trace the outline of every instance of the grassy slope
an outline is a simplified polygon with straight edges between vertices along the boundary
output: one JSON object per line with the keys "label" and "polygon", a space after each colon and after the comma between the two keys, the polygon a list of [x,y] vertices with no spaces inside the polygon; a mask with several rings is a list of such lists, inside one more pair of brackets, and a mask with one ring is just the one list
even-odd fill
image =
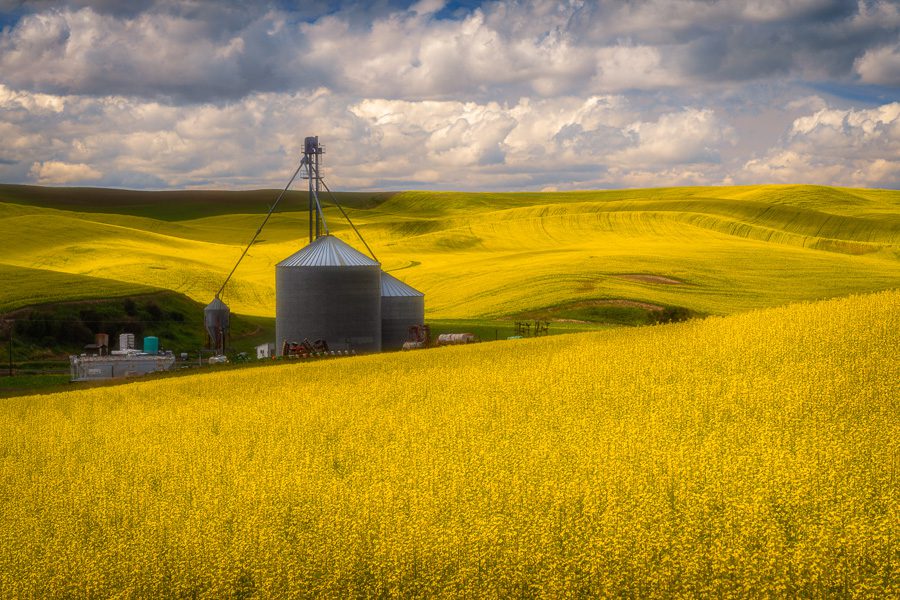
{"label": "grassy slope", "polygon": [[[103,332],[109,334],[113,349],[118,349],[117,342],[119,333],[129,332],[135,334],[137,348],[142,347],[143,336],[157,336],[160,340],[162,349],[195,354],[198,349],[206,346],[207,340],[203,319],[203,306],[179,294],[168,291],[96,300],[57,302],[39,305],[7,313],[8,317],[15,319],[15,356],[18,361],[40,358],[51,358],[48,349],[65,358],[69,354],[82,351],[84,345],[94,341],[93,332]],[[254,354],[254,345],[274,339],[274,319],[236,315],[231,320],[229,350]]]}
{"label": "grassy slope", "polygon": [[302,591],[320,597],[484,597],[898,597],[895,530],[900,503],[896,467],[900,326],[900,290],[665,326],[252,369],[151,381],[0,402],[0,587],[9,597],[126,596],[281,597]]}
{"label": "grassy slope", "polygon": [[0,314],[22,306],[72,300],[95,298],[99,296],[108,297],[121,297],[155,291],[151,287],[136,283],[71,274],[52,270],[18,267],[0,263]]}
{"label": "grassy slope", "polygon": [[[499,318],[520,314],[537,314],[560,305],[612,298],[684,307],[700,313],[720,314],[793,302],[896,287],[900,281],[900,192],[800,186],[748,186],[715,188],[681,188],[592,192],[481,194],[416,192],[351,197],[351,213],[386,270],[426,292],[429,319]],[[108,190],[48,190],[0,187],[0,236],[11,243],[0,263],[176,290],[200,302],[208,302],[258,225],[275,192],[218,193],[143,193]],[[274,264],[303,245],[306,226],[302,193],[284,204],[286,212],[275,215],[229,285],[225,299],[236,312],[267,316],[274,314]],[[335,234],[361,248],[334,208],[325,212]],[[621,277],[630,274],[653,274],[679,279],[684,285],[666,285]],[[22,302],[21,294],[10,300],[0,291],[0,306]]]}

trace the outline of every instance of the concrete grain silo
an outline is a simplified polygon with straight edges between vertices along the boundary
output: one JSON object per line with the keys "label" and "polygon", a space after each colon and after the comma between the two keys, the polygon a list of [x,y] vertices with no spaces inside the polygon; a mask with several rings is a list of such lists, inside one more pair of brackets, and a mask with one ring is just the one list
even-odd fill
{"label": "concrete grain silo", "polygon": [[407,339],[410,326],[424,324],[424,294],[385,272],[381,272],[381,296],[382,350],[400,350]]}
{"label": "concrete grain silo", "polygon": [[357,251],[336,237],[326,235],[317,239],[296,253],[286,258],[276,265],[276,351],[281,355],[284,342],[301,342],[305,339],[312,341],[324,338],[331,350],[354,350],[362,352],[378,352],[382,346],[381,299],[381,271],[379,263]]}

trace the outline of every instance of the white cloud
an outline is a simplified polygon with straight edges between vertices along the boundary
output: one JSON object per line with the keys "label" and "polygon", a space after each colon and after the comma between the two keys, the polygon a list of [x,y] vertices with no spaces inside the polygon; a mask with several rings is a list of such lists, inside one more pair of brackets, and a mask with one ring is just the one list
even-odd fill
{"label": "white cloud", "polygon": [[[129,14],[100,13],[90,8],[50,10],[29,15],[0,36],[0,63],[6,82],[18,88],[63,93],[116,94],[179,98],[194,101],[221,101],[260,91],[291,91],[323,85],[337,91],[371,97],[418,99],[431,98],[452,99],[531,96],[549,97],[589,91],[602,93],[630,89],[657,89],[709,78],[691,62],[692,45],[709,32],[685,34],[681,30],[706,22],[713,27],[725,19],[755,21],[761,9],[744,15],[736,3],[693,2],[629,5],[602,3],[591,8],[579,2],[556,4],[540,2],[488,3],[458,21],[434,18],[444,4],[439,0],[423,0],[408,10],[381,15],[363,28],[342,11],[309,22],[293,23],[290,12],[271,10],[248,14],[246,20],[225,25],[200,18],[195,13],[159,10]],[[794,2],[786,2],[769,20],[790,16]],[[726,48],[730,54],[746,58],[759,53]],[[762,67],[742,65],[755,73],[772,59],[766,55]]]}
{"label": "white cloud", "polygon": [[204,99],[238,97],[248,90],[284,85],[283,74],[276,67],[281,64],[282,52],[296,52],[296,46],[286,34],[277,43],[266,33],[277,26],[275,15],[266,13],[247,23],[236,35],[222,36],[211,29],[211,24],[200,19],[157,12],[141,13],[132,17],[121,17],[84,8],[76,11],[61,9],[26,15],[16,26],[0,34],[0,69],[6,82],[21,89],[95,95],[123,94],[150,97],[173,96]]}
{"label": "white cloud", "polygon": [[17,109],[23,109],[29,112],[50,111],[50,112],[59,113],[63,111],[65,107],[65,103],[63,99],[57,96],[38,93],[33,93],[25,91],[15,91],[0,83],[0,110],[9,111]]}
{"label": "white cloud", "polygon": [[827,103],[821,96],[813,95],[793,99],[786,103],[784,107],[790,111],[796,111],[807,112],[811,110],[816,111],[822,110],[827,108]]}
{"label": "white cloud", "polygon": [[290,4],[202,5],[158,1],[149,8],[82,0],[67,4],[36,3],[0,34],[0,181],[39,181],[78,176],[110,185],[142,187],[248,187],[280,185],[296,164],[303,135],[319,134],[329,150],[325,163],[331,184],[343,188],[533,189],[800,179],[817,182],[895,185],[898,154],[896,103],[875,108],[847,92],[885,94],[861,83],[895,86],[900,82],[899,9],[896,3],[878,0],[855,3],[838,0],[694,0],[485,2],[467,13],[441,0],[337,4],[333,11],[324,0],[293,13]]}
{"label": "white cloud", "polygon": [[749,20],[763,22],[769,22],[801,16],[807,13],[830,8],[832,3],[827,0],[746,0],[731,3],[732,6],[740,6],[741,14]]}
{"label": "white cloud", "polygon": [[627,135],[636,141],[634,145],[615,154],[611,159],[620,164],[647,167],[655,165],[686,164],[706,162],[718,162],[719,147],[731,140],[734,131],[717,117],[713,111],[708,109],[688,109],[680,112],[664,114],[653,122],[637,122],[630,125],[625,129]]}
{"label": "white cloud", "polygon": [[591,90],[598,91],[657,88],[676,85],[685,81],[685,77],[680,73],[677,65],[664,65],[661,52],[658,48],[649,46],[633,46],[617,45],[596,50],[597,72],[592,80]]}
{"label": "white cloud", "polygon": [[537,39],[521,39],[489,26],[481,10],[477,10],[461,21],[425,21],[418,15],[396,14],[389,18],[375,22],[368,31],[351,31],[348,24],[337,16],[302,25],[300,30],[310,47],[309,64],[323,65],[332,70],[330,77],[336,87],[370,97],[433,99],[485,94],[503,88],[544,96],[568,93],[593,75],[596,68],[592,49],[573,46],[567,36],[556,31]]}
{"label": "white cloud", "polygon": [[262,92],[293,92],[321,86],[360,98],[435,99],[484,102],[649,90],[798,74],[852,74],[854,67],[863,82],[896,82],[896,28],[900,23],[900,12],[893,3],[882,0],[855,5],[835,0],[719,1],[696,0],[625,2],[606,0],[595,2],[487,2],[461,19],[437,18],[445,4],[442,0],[422,0],[402,10],[391,3],[379,3],[367,20],[358,16],[368,10],[352,3],[339,4],[337,11],[312,10],[317,17],[307,22],[284,6],[205,7],[204,11],[190,10],[180,3],[159,2],[148,9],[48,8],[29,14],[0,34],[0,83],[22,90],[59,94],[118,95],[219,103]]}
{"label": "white cloud", "polygon": [[31,172],[37,183],[50,185],[57,184],[77,183],[94,180],[98,180],[102,177],[102,173],[88,165],[83,163],[75,164],[58,161],[48,161],[44,162],[36,162],[32,165]]}
{"label": "white cloud", "polygon": [[870,109],[823,109],[795,120],[781,147],[774,147],[762,157],[747,161],[734,179],[740,182],[827,183],[835,185],[877,187],[900,187],[900,101]]}
{"label": "white cloud", "polygon": [[418,0],[420,1],[410,7],[410,11],[420,16],[433,14],[441,10],[445,6],[446,2],[443,0]]}
{"label": "white cloud", "polygon": [[900,101],[870,109],[853,110],[822,109],[813,114],[796,119],[789,133],[788,143],[790,147],[807,153],[839,158],[873,159],[893,157],[900,158]]}
{"label": "white cloud", "polygon": [[794,181],[892,187],[900,183],[900,102],[869,109],[821,108],[823,100],[817,96],[780,104],[790,111],[808,110],[793,121],[778,144],[755,157],[722,158],[740,134],[719,110],[702,106],[660,111],[650,116],[625,94],[551,98],[523,98],[514,103],[364,99],[319,88],[297,94],[260,93],[226,104],[177,105],[113,96],[99,98],[45,95],[34,101],[32,94],[5,87],[0,92],[0,134],[5,142],[0,157],[0,179],[52,183],[86,182],[129,187],[176,188],[204,187],[227,188],[280,186],[297,163],[304,135],[320,135],[327,149],[325,166],[329,183],[336,189],[382,188],[507,189],[573,188]]}
{"label": "white cloud", "polygon": [[854,69],[864,83],[894,86],[900,86],[900,42],[893,44],[867,50],[864,55],[857,59],[854,65]]}
{"label": "white cloud", "polygon": [[741,175],[735,179],[740,182],[755,183],[815,183],[821,181],[834,181],[842,175],[842,169],[840,165],[820,163],[813,157],[790,150],[774,150],[763,158],[750,160],[744,165]]}
{"label": "white cloud", "polygon": [[391,157],[395,154],[421,156],[423,149],[428,160],[451,167],[459,167],[503,163],[505,155],[505,139],[516,126],[516,121],[506,110],[496,103],[481,105],[475,103],[443,102],[432,101],[416,103],[404,101],[380,100],[366,100],[350,108],[354,114],[367,121],[370,128],[378,132],[381,151]]}

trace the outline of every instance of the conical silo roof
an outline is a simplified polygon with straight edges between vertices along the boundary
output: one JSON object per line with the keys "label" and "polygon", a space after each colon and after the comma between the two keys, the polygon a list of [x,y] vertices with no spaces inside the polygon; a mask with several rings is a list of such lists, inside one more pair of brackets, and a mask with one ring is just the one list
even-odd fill
{"label": "conical silo roof", "polygon": [[230,309],[217,295],[213,301],[208,304],[204,310],[204,318],[207,330],[214,331],[220,328],[229,329]]}
{"label": "conical silo roof", "polygon": [[419,297],[424,296],[424,294],[385,272],[381,271],[381,293],[382,297]]}
{"label": "conical silo roof", "polygon": [[278,263],[276,267],[331,267],[354,266],[378,266],[379,263],[359,252],[338,238],[328,235],[319,238],[297,252]]}
{"label": "conical silo roof", "polygon": [[225,303],[217,296],[206,306],[204,310],[208,312],[224,311],[228,313],[229,309]]}

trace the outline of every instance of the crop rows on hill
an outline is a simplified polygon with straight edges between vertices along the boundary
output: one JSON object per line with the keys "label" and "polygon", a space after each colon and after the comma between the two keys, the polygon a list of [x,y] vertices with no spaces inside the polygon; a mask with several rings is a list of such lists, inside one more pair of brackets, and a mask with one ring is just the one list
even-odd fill
{"label": "crop rows on hill", "polygon": [[[840,189],[811,186],[749,186],[551,193],[489,194],[409,192],[355,199],[350,212],[386,270],[426,293],[429,319],[507,318],[526,313],[548,314],[561,305],[600,300],[634,301],[693,314],[724,314],[799,301],[890,289],[900,277],[900,192]],[[135,287],[173,290],[205,304],[212,298],[260,221],[264,192],[233,193],[217,205],[215,193],[178,193],[178,207],[166,202],[171,195],[124,193],[118,202],[112,190],[58,190],[28,199],[27,190],[0,188],[0,235],[7,242],[0,270],[28,269],[28,294],[8,286],[0,290],[0,307],[19,307],[33,296],[36,302],[123,294]],[[271,317],[274,310],[274,265],[306,243],[306,215],[295,193],[269,223],[226,289],[226,300],[235,312]],[[326,218],[333,233],[358,246],[358,241],[335,209],[326,207]],[[674,286],[624,278],[628,273],[672,278],[685,284]],[[91,192],[104,201],[90,208]],[[73,285],[55,285],[62,277]]]}

